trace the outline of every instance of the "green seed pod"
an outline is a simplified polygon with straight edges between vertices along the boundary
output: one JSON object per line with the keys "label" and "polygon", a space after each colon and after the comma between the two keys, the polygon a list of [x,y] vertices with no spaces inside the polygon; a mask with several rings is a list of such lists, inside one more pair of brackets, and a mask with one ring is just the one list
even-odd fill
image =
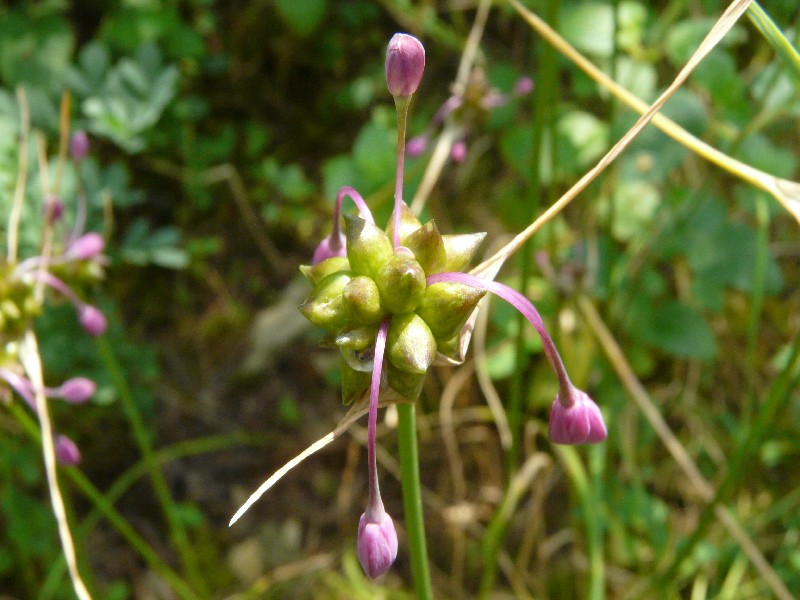
{"label": "green seed pod", "polygon": [[[401,245],[405,245],[406,238],[422,226],[421,222],[418,219],[404,202],[401,206],[401,214],[400,241]],[[386,231],[387,236],[391,240],[393,239],[394,223],[394,219],[390,218]]]}
{"label": "green seed pod", "polygon": [[395,314],[401,314],[413,311],[422,299],[426,285],[425,280],[425,274],[419,263],[412,257],[402,254],[397,254],[384,264],[378,272],[375,279],[380,295],[382,306],[388,311]]}
{"label": "green seed pod", "polygon": [[446,263],[443,271],[448,272],[462,271],[469,265],[473,258],[476,251],[486,236],[486,232],[478,232],[480,233],[466,234],[443,235],[442,237],[446,253]]}
{"label": "green seed pod", "polygon": [[430,329],[423,319],[414,313],[393,316],[387,332],[386,354],[390,363],[402,371],[422,375],[426,372],[436,355],[436,342]]}
{"label": "green seed pod", "polygon": [[357,276],[350,280],[343,290],[343,301],[350,314],[350,320],[356,324],[370,325],[379,323],[383,316],[383,311],[381,307],[380,294],[376,283],[367,276]]}
{"label": "green seed pod", "polygon": [[477,288],[459,283],[449,282],[440,282],[427,287],[416,313],[427,323],[437,342],[448,340],[457,335],[479,302],[486,292]]}
{"label": "green seed pod", "polygon": [[315,265],[306,265],[300,266],[300,270],[303,274],[310,282],[315,287],[324,278],[333,273],[341,271],[350,271],[350,266],[348,258],[339,256],[327,259]]}
{"label": "green seed pod", "polygon": [[314,324],[335,333],[345,325],[349,317],[349,312],[344,305],[342,294],[344,288],[352,277],[344,272],[337,272],[329,275],[319,282],[310,296],[299,308],[305,317]]}
{"label": "green seed pod", "polygon": [[342,401],[344,405],[349,405],[355,400],[361,397],[367,390],[371,382],[371,373],[356,370],[350,367],[343,357],[340,362],[342,395]]}
{"label": "green seed pod", "polygon": [[403,243],[404,246],[410,249],[421,266],[427,276],[440,272],[444,269],[447,257],[445,247],[441,236],[433,220],[431,220],[408,236]]}
{"label": "green seed pod", "polygon": [[367,222],[360,218],[346,214],[345,219],[347,246],[347,256],[353,271],[358,275],[373,277],[384,263],[393,256],[393,245],[384,232],[374,225]]}
{"label": "green seed pod", "polygon": [[418,374],[405,372],[397,368],[390,364],[388,364],[386,369],[387,373],[387,382],[390,388],[402,396],[411,401],[415,401],[421,393],[425,378],[425,374]]}

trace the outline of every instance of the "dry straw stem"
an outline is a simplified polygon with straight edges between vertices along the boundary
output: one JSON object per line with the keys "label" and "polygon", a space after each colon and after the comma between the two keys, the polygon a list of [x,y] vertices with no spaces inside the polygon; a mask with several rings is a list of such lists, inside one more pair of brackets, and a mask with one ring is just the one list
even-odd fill
{"label": "dry straw stem", "polygon": [[[609,361],[631,397],[640,409],[654,430],[692,485],[700,498],[707,503],[713,501],[715,494],[714,488],[704,477],[684,447],[672,432],[668,425],[636,376],[618,344],[591,301],[586,296],[580,296],[577,300],[581,312],[604,351]],[[713,508],[717,518],[746,555],[777,598],[781,600],[789,600],[793,598],[783,582],[777,575],[757,546],[740,525],[725,505],[718,504]]]}
{"label": "dry straw stem", "polygon": [[[439,177],[448,158],[459,129],[457,125],[447,123],[437,141],[430,159],[427,164],[425,172],[410,207],[413,213],[419,215]],[[469,75],[473,65],[485,27],[491,5],[491,0],[481,0],[463,51],[454,85],[454,93],[459,96],[463,95]]]}
{"label": "dry straw stem", "polygon": [[[538,230],[558,214],[581,192],[611,164],[657,114],[666,102],[685,81],[692,71],[725,35],[742,15],[752,0],[735,0],[718,20],[672,83],[641,116],[631,128],[600,160],[595,166],[582,177],[535,221],[496,253],[473,270],[474,274],[481,274],[489,265],[501,264],[524,245]],[[509,0],[510,4],[541,34],[562,53],[569,58],[576,61],[579,57],[586,66],[591,64],[553,30],[515,0]],[[742,165],[750,171],[757,171],[746,165]]]}
{"label": "dry straw stem", "polygon": [[[733,158],[695,137],[663,114],[655,114],[652,118],[653,124],[674,140],[714,164],[771,195],[800,223],[800,184],[771,175]],[[604,73],[581,54],[542,20],[515,0],[508,1],[528,23],[535,30],[556,49],[576,65],[598,84],[636,112],[646,116],[648,112],[648,105]],[[751,0],[737,0],[731,4],[690,59],[675,82],[680,85],[692,69],[720,40],[751,4]],[[668,91],[667,99],[677,87],[674,83]]]}
{"label": "dry straw stem", "polygon": [[27,375],[35,390],[35,400],[36,410],[40,425],[44,463],[50,493],[52,509],[57,523],[59,534],[64,555],[75,592],[80,600],[91,600],[91,596],[84,583],[78,570],[73,541],[58,481],[52,427],[49,416],[47,402],[44,392],[44,386],[40,356],[37,341],[33,332],[28,328],[20,349],[20,357]]}

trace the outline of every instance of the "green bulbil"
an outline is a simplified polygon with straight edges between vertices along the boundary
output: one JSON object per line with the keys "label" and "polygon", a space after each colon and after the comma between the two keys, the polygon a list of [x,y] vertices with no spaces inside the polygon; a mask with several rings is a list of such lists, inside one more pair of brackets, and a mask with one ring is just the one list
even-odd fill
{"label": "green bulbil", "polygon": [[340,362],[342,395],[342,401],[344,405],[348,405],[363,395],[369,387],[371,380],[371,373],[357,370],[350,367],[343,357]]}
{"label": "green bulbil", "polygon": [[311,295],[299,308],[306,318],[314,324],[323,328],[330,332],[336,332],[346,324],[349,316],[349,312],[344,305],[342,294],[343,289],[351,279],[350,275],[344,272],[337,272],[329,275],[320,281]]}
{"label": "green bulbil", "polygon": [[348,349],[354,351],[362,351],[374,345],[378,328],[370,327],[358,327],[356,328],[343,330],[336,335],[335,342],[338,347],[342,349]]}
{"label": "green bulbil", "polygon": [[[422,226],[421,222],[418,219],[404,202],[401,207],[400,245],[405,245],[406,238]],[[394,223],[394,219],[390,218],[387,226],[386,233],[389,239],[393,240]]]}
{"label": "green bulbil", "polygon": [[323,279],[329,275],[336,272],[350,270],[350,264],[347,257],[332,257],[312,266],[308,265],[300,266],[300,270],[303,274],[310,282],[314,287]]}
{"label": "green bulbil", "polygon": [[421,374],[409,373],[396,368],[392,365],[388,364],[386,369],[387,373],[387,382],[389,387],[405,398],[411,401],[415,401],[421,393],[425,378],[425,374]]}
{"label": "green bulbil", "polygon": [[429,222],[412,233],[404,240],[403,245],[410,249],[425,272],[426,276],[443,271],[447,261],[447,257],[445,247],[441,236],[433,220]]}
{"label": "green bulbil", "polygon": [[426,285],[425,278],[425,273],[420,265],[413,257],[399,253],[385,263],[378,272],[375,279],[380,295],[381,303],[384,309],[394,314],[401,314],[413,311],[422,299]]}
{"label": "green bulbil", "polygon": [[353,323],[361,325],[371,325],[379,323],[384,314],[381,305],[380,294],[376,283],[367,276],[356,276],[344,287],[343,296],[344,303],[350,315],[350,319]]}
{"label": "green bulbil", "polygon": [[430,329],[423,319],[414,313],[396,315],[392,318],[388,329],[386,347],[386,354],[390,363],[402,371],[420,375],[424,375],[436,356],[436,342]]}
{"label": "green bulbil", "polygon": [[443,269],[446,272],[452,272],[463,271],[471,262],[478,248],[486,236],[486,232],[479,232],[481,233],[445,235],[442,238],[446,253],[446,263]]}
{"label": "green bulbil", "polygon": [[353,271],[358,275],[364,275],[373,278],[380,268],[394,255],[392,243],[382,230],[360,218],[350,215],[345,215],[345,231],[347,242],[347,256]]}
{"label": "green bulbil", "polygon": [[427,324],[438,342],[448,340],[457,335],[481,299],[485,295],[485,291],[463,284],[451,282],[441,282],[428,286],[417,309],[417,313]]}

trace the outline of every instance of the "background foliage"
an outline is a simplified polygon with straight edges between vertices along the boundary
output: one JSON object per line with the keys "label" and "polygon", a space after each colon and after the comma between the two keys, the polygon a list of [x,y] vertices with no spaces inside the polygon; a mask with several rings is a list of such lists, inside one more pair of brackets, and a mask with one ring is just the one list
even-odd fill
{"label": "background foliage", "polygon": [[[79,373],[98,380],[99,390],[91,406],[53,413],[83,448],[82,475],[114,500],[119,515],[200,598],[413,597],[404,553],[379,586],[366,581],[355,558],[355,533],[366,492],[362,430],[358,428],[282,482],[233,530],[225,526],[234,509],[262,478],[331,428],[341,414],[336,362],[293,308],[307,291],[296,272],[328,229],[334,193],[344,183],[360,190],[383,222],[389,214],[394,172],[394,115],[383,77],[383,48],[396,29],[418,34],[427,47],[426,73],[412,108],[410,134],[420,133],[449,92],[475,12],[475,3],[348,0],[73,2],[10,3],[0,9],[0,206],[5,223],[17,174],[20,113],[14,89],[24,86],[34,126],[56,141],[60,97],[72,93],[72,127],[89,131],[93,148],[80,173],[92,211],[89,227],[108,234],[111,263],[101,303],[111,317],[111,331],[100,344],[73,334],[60,306],[38,321],[48,381]],[[525,290],[554,329],[574,379],[602,405],[611,435],[597,448],[555,450],[542,435],[555,388],[537,343],[505,306],[492,307],[482,361],[501,398],[521,397],[523,418],[516,456],[504,453],[474,377],[456,394],[449,417],[441,412],[440,397],[457,372],[444,369],[425,384],[420,435],[429,545],[437,595],[556,598],[763,598],[769,588],[626,394],[580,300],[588,300],[614,336],[668,426],[789,590],[800,590],[798,433],[800,413],[795,357],[800,321],[798,224],[765,194],[717,169],[649,126],[606,174],[545,229],[500,278]],[[477,61],[492,84],[505,93],[524,74],[536,81],[535,93],[489,113],[469,131],[467,160],[448,164],[425,209],[443,231],[486,230],[491,239],[518,232],[586,171],[636,119],[560,55],[548,55],[540,38],[504,3],[490,13]],[[798,67],[779,54],[748,20],[741,20],[671,99],[663,111],[687,130],[730,155],[776,176],[798,179]],[[648,102],[674,78],[719,14],[715,1],[561,1],[556,29],[590,59]],[[0,589],[10,598],[71,598],[36,446],[6,410],[0,416]],[[107,518],[98,518],[98,502],[68,475],[66,483],[82,569],[99,599],[187,596]],[[403,524],[391,420],[381,433],[386,508]],[[795,2],[775,0],[763,8],[793,42],[800,15]],[[544,461],[503,518],[497,517],[521,466],[533,455]],[[33,249],[42,224],[30,210],[23,222],[22,243]],[[164,473],[167,503],[147,473],[147,452]],[[410,199],[430,157],[409,160]],[[133,436],[128,405],[142,416],[141,436]],[[66,173],[63,196],[75,196],[77,177]],[[458,461],[453,463],[448,427],[455,428]],[[552,14],[552,3],[533,2],[531,9]],[[103,218],[105,204],[113,206],[113,223]],[[43,202],[30,185],[31,207]]]}

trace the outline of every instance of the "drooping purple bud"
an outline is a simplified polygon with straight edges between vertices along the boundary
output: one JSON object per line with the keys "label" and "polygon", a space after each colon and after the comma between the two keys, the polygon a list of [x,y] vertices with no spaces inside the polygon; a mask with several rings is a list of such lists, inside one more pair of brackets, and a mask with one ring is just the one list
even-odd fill
{"label": "drooping purple bud", "polygon": [[69,148],[72,159],[76,161],[81,161],[88,154],[89,148],[89,140],[85,131],[81,130],[78,130],[71,136]]}
{"label": "drooping purple bud", "polygon": [[529,77],[520,77],[515,84],[513,92],[516,96],[522,96],[530,93],[533,89],[534,84],[532,79]]}
{"label": "drooping purple bud", "polygon": [[357,552],[360,563],[366,574],[371,578],[375,578],[387,572],[397,557],[398,547],[398,537],[392,519],[388,513],[383,512],[382,516],[372,519],[368,519],[367,514],[363,513],[360,519],[358,531]]}
{"label": "drooping purple bud", "polygon": [[95,337],[103,334],[107,328],[107,321],[103,313],[95,306],[87,304],[83,304],[78,307],[78,318],[81,325],[86,332]]}
{"label": "drooping purple bud", "polygon": [[423,74],[425,62],[425,54],[424,47],[418,39],[408,34],[396,33],[391,39],[387,48],[385,66],[387,85],[392,96],[410,96],[417,90]]}
{"label": "drooping purple bud", "polygon": [[61,434],[57,434],[55,437],[55,456],[59,463],[66,466],[74,466],[79,464],[81,460],[81,454],[75,442],[65,435]]}
{"label": "drooping purple bud", "polygon": [[99,233],[93,232],[89,232],[79,237],[73,241],[65,252],[65,256],[70,259],[85,260],[93,258],[101,253],[104,249],[104,239]]}
{"label": "drooping purple bud", "polygon": [[452,145],[451,152],[451,157],[455,163],[463,163],[466,158],[467,152],[467,148],[465,140],[459,140]]}
{"label": "drooping purple bud", "polygon": [[77,377],[66,380],[58,389],[58,396],[64,400],[72,404],[80,404],[85,402],[93,396],[96,390],[96,384],[90,379],[83,377]]}
{"label": "drooping purple bud", "polygon": [[603,442],[607,437],[607,430],[600,409],[586,393],[573,387],[571,391],[572,399],[572,404],[567,406],[565,401],[557,395],[551,409],[549,420],[549,438],[555,443],[569,445]]}
{"label": "drooping purple bud", "polygon": [[428,137],[425,135],[419,135],[408,141],[406,145],[406,154],[411,157],[416,157],[425,152],[428,146]]}
{"label": "drooping purple bud", "polygon": [[45,217],[49,222],[53,223],[58,221],[63,217],[64,209],[64,204],[61,198],[55,195],[51,195],[46,198],[44,207]]}
{"label": "drooping purple bud", "polygon": [[321,241],[314,253],[312,259],[312,265],[315,265],[329,258],[346,256],[346,237],[340,232],[338,235],[338,239],[332,234]]}

